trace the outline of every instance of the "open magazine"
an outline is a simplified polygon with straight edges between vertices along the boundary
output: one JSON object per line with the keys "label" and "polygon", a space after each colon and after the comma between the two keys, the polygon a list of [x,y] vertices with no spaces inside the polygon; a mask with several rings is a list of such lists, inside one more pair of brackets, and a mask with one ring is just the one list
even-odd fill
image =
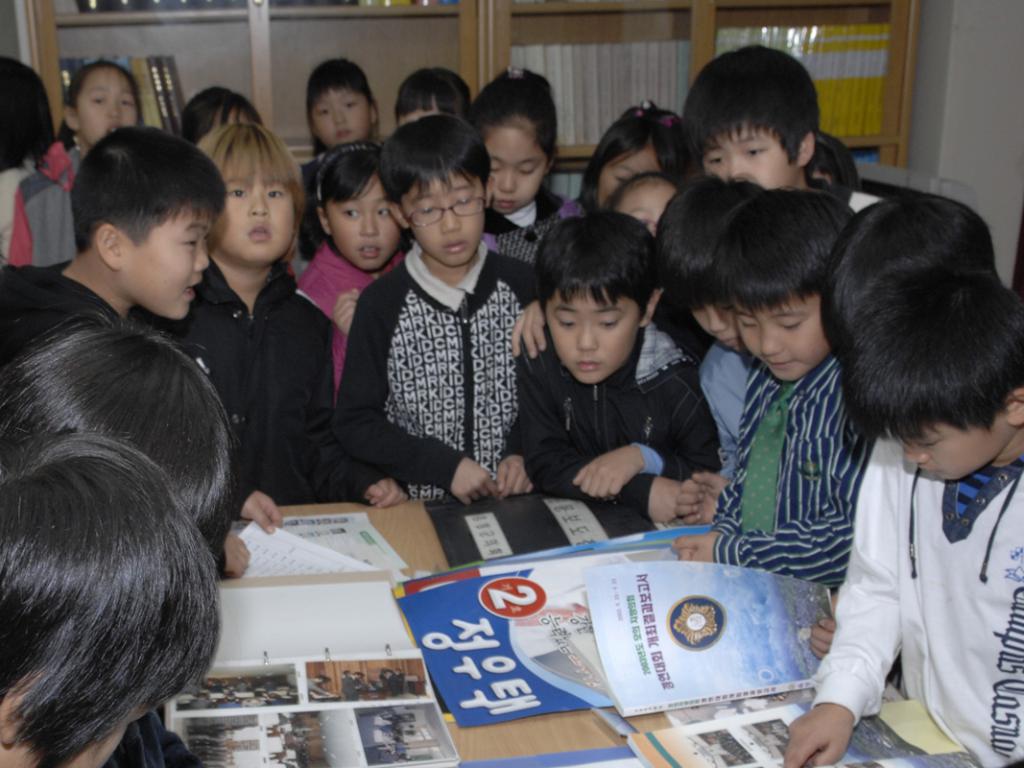
{"label": "open magazine", "polygon": [[[744,713],[630,736],[629,745],[647,768],[780,768],[789,738],[789,725],[811,708],[811,696],[790,697],[791,703],[759,709],[739,707]],[[839,764],[850,766],[888,766],[892,768],[977,768],[978,763],[958,745],[946,738],[930,718],[922,705],[914,700],[885,703],[880,716],[862,719],[854,731],[849,748]]]}
{"label": "open magazine", "polygon": [[455,766],[458,758],[437,703],[433,697],[422,659],[416,651],[399,651],[383,657],[364,656],[341,659],[298,658],[226,663],[211,670],[200,683],[187,689],[170,702],[166,711],[169,729],[174,730],[207,768],[218,766],[304,768],[359,768],[411,762],[426,766]]}

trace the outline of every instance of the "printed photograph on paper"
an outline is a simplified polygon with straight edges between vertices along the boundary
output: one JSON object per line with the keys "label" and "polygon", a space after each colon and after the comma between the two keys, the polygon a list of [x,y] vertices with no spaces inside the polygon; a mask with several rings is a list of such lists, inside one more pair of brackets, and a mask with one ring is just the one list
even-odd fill
{"label": "printed photograph on paper", "polygon": [[387,658],[381,659],[352,661],[306,662],[307,691],[310,703],[344,701],[373,701],[423,697],[427,695],[426,684],[427,678],[422,659],[406,659]]}
{"label": "printed photograph on paper", "polygon": [[177,708],[184,711],[256,708],[295,705],[299,703],[299,694],[296,677],[296,667],[291,664],[225,668],[212,670],[198,685],[190,686],[174,700]]}

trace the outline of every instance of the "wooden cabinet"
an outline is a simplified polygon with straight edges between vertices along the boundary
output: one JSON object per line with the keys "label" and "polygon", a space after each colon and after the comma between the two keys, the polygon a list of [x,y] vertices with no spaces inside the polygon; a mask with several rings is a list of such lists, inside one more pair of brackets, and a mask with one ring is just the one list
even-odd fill
{"label": "wooden cabinet", "polygon": [[[189,0],[188,10],[79,12],[72,0],[23,0],[27,5],[35,64],[49,89],[55,114],[60,114],[59,56],[174,54],[186,98],[208,84],[221,84],[249,95],[267,122],[294,147],[308,147],[304,98],[306,77],[316,63],[331,56],[347,56],[364,67],[378,100],[382,136],[393,130],[393,104],[401,79],[420,66],[445,66],[459,72],[474,91],[511,63],[517,46],[581,46],[679,41],[684,58],[678,100],[660,105],[680,110],[685,85],[716,52],[716,35],[728,28],[887,24],[884,73],[880,85],[880,130],[869,135],[842,136],[852,148],[877,148],[882,163],[906,165],[919,0],[552,0],[548,2],[515,2],[511,0],[463,0],[459,4],[374,6],[275,3],[271,0],[226,0],[228,8],[192,8],[198,0]],[[582,162],[593,150],[593,141],[576,141],[560,148],[560,157]],[[556,93],[582,85],[562,78],[554,84]],[[583,59],[575,77],[598,78]],[[647,93],[635,87],[628,103],[638,103]]]}

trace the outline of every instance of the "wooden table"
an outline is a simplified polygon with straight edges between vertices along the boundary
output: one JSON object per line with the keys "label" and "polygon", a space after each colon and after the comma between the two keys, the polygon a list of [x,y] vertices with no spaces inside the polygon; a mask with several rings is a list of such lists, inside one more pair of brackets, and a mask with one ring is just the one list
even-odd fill
{"label": "wooden table", "polygon": [[[615,735],[589,710],[535,716],[493,725],[462,729],[453,723],[448,724],[456,746],[463,760],[475,760],[625,745],[624,739]],[[358,511],[367,511],[372,523],[409,565],[411,571],[439,571],[447,568],[447,561],[433,526],[421,502],[408,502],[392,508],[378,509],[350,503],[286,507],[284,512],[286,516],[336,514]],[[630,722],[641,731],[669,726],[666,718],[660,714],[631,718]]]}

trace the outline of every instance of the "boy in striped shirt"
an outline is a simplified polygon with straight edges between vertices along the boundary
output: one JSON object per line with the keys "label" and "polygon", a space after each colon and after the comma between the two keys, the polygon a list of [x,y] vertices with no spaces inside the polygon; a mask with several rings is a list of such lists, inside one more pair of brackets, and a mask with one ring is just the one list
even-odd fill
{"label": "boy in striped shirt", "polygon": [[743,344],[757,360],[749,375],[740,427],[736,474],[719,498],[712,532],[678,539],[674,545],[680,558],[756,567],[837,587],[843,581],[851,547],[854,503],[871,447],[849,423],[840,391],[840,370],[822,326],[820,308],[830,249],[850,214],[841,202],[818,192],[772,189],[745,202],[736,210],[717,247],[713,276],[731,299]]}

